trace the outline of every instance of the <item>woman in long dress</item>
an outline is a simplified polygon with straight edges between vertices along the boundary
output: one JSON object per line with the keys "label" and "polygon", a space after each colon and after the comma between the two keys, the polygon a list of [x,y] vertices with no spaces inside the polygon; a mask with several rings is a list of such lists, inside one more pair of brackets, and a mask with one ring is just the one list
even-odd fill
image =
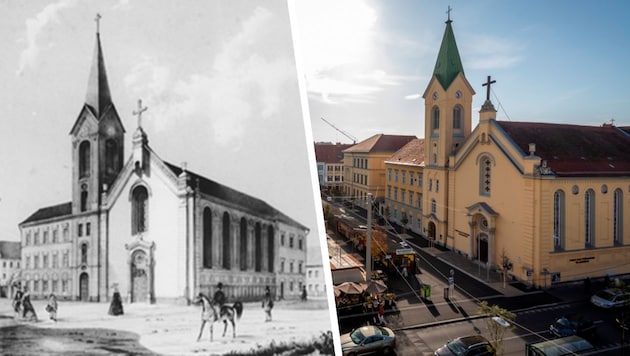
{"label": "woman in long dress", "polygon": [[114,291],[108,314],[111,315],[115,316],[124,314],[121,296],[117,288],[115,288]]}
{"label": "woman in long dress", "polygon": [[[27,287],[24,287],[24,292],[22,298],[23,314],[23,318],[28,320],[35,321],[37,321],[37,316],[33,306],[30,300],[30,293]],[[27,319],[27,316],[30,312],[30,317]]]}
{"label": "woman in long dress", "polygon": [[49,313],[50,319],[56,322],[57,322],[57,315],[58,305],[57,300],[55,295],[51,293],[49,297],[49,299],[48,303],[46,307],[46,311]]}
{"label": "woman in long dress", "polygon": [[12,304],[13,308],[14,309],[16,318],[19,318],[22,308],[22,301],[23,293],[21,289],[17,288],[16,292],[15,292]]}
{"label": "woman in long dress", "polygon": [[266,290],[266,292],[262,303],[262,307],[265,311],[266,317],[265,321],[267,322],[272,320],[271,311],[273,307],[273,299],[271,295],[270,289],[267,285]]}

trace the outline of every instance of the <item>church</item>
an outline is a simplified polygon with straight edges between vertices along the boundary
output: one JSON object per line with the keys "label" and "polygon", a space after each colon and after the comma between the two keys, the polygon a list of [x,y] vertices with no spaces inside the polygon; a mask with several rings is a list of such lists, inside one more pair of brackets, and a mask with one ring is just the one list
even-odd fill
{"label": "church", "polygon": [[455,39],[450,12],[432,76],[423,94],[425,113],[423,188],[422,213],[415,217],[422,220],[422,232],[430,239],[459,253],[480,264],[481,268],[502,270],[507,276],[531,285],[544,287],[556,283],[630,273],[630,226],[625,226],[630,217],[630,128],[605,124],[596,127],[566,124],[503,121],[497,120],[494,106],[490,99],[491,77],[484,83],[485,101],[480,110],[478,126],[472,127],[472,99],[475,92],[465,75]]}
{"label": "church", "polygon": [[96,41],[85,100],[70,130],[72,173],[72,201],[39,209],[19,224],[22,248],[22,285],[27,287],[34,298],[42,298],[54,293],[59,299],[89,301],[108,301],[115,289],[130,303],[151,303],[162,301],[189,302],[200,292],[212,295],[220,282],[229,300],[255,300],[261,298],[268,286],[276,298],[298,298],[305,282],[308,228],[261,200],[221,184],[188,169],[185,164],[177,165],[162,160],[150,147],[147,133],[142,128],[142,114],[146,109],[140,101],[134,113],[138,123],[132,135],[131,155],[124,159],[125,129],[111,97],[103,55],[97,17]]}

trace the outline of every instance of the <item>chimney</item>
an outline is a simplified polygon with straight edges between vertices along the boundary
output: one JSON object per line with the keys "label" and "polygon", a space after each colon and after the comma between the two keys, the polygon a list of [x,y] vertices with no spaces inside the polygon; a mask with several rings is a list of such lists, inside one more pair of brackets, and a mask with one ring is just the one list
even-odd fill
{"label": "chimney", "polygon": [[536,144],[534,143],[529,143],[529,151],[530,155],[532,155],[533,156],[536,150]]}

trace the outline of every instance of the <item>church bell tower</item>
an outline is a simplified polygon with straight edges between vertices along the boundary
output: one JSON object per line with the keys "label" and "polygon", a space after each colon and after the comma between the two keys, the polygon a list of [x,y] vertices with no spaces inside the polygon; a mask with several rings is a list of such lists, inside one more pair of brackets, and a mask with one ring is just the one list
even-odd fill
{"label": "church bell tower", "polygon": [[107,79],[100,38],[100,20],[101,16],[97,14],[95,21],[97,26],[95,48],[89,76],[85,102],[70,132],[72,145],[72,160],[73,164],[72,181],[72,214],[97,210],[101,202],[101,193],[107,190],[122,169],[124,149],[124,128],[112,101]]}

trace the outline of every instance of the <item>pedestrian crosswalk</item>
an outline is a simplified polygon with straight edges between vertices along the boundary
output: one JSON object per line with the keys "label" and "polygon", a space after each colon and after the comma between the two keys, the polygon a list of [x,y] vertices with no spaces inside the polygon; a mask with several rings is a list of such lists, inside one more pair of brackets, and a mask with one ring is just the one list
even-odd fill
{"label": "pedestrian crosswalk", "polygon": [[407,337],[417,351],[417,355],[427,356],[431,356],[434,354],[432,349],[428,347],[421,337],[421,330],[410,330],[404,332]]}

